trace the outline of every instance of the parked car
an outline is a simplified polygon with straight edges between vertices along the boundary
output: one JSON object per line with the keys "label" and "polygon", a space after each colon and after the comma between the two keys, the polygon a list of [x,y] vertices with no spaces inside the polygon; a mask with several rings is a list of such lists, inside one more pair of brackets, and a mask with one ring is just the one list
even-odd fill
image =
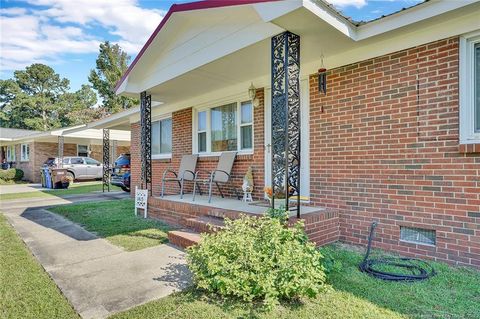
{"label": "parked car", "polygon": [[115,161],[111,176],[111,184],[123,188],[121,189],[127,192],[130,192],[130,154],[121,154]]}
{"label": "parked car", "polygon": [[[63,168],[67,169],[67,175],[71,177],[75,180],[94,179],[101,179],[103,176],[103,165],[98,161],[88,157],[84,157],[77,156],[73,157],[63,157]],[[44,166],[58,167],[59,162],[59,158],[49,158],[45,161]]]}

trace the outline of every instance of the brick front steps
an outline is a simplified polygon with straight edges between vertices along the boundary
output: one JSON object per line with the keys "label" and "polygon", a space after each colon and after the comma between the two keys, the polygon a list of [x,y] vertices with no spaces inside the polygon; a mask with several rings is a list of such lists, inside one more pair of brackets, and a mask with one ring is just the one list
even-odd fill
{"label": "brick front steps", "polygon": [[[154,198],[149,199],[148,217],[165,221],[169,223],[189,230],[187,231],[175,231],[169,232],[168,236],[171,243],[180,247],[185,248],[199,242],[200,233],[210,233],[221,229],[224,225],[224,218],[236,219],[243,214],[255,216],[255,214],[245,213],[192,203],[174,201],[166,199]],[[301,218],[305,225],[305,230],[310,240],[318,246],[321,246],[339,240],[340,231],[339,226],[339,215],[338,211],[319,208],[319,210],[308,213],[302,214]],[[298,219],[295,217],[291,217],[289,222],[292,224]]]}
{"label": "brick front steps", "polygon": [[168,237],[170,244],[183,248],[186,248],[196,244],[200,241],[200,234],[195,232],[187,231],[169,231],[168,233]]}

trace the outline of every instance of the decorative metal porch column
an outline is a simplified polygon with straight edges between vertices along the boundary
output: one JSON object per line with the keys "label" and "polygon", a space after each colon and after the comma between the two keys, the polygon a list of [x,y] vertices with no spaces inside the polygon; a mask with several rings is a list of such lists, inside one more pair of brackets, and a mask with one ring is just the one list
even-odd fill
{"label": "decorative metal porch column", "polygon": [[58,165],[57,163],[58,168],[63,168],[64,147],[64,136],[58,136]]}
{"label": "decorative metal porch column", "polygon": [[275,208],[275,200],[284,199],[286,211],[290,210],[289,205],[289,197],[296,196],[297,200],[296,213],[300,217],[300,99],[299,93],[300,89],[299,81],[300,65],[300,36],[287,31],[272,38],[271,44],[272,54],[271,61],[272,83],[271,87],[272,101],[272,177],[272,207]]}
{"label": "decorative metal porch column", "polygon": [[102,180],[103,182],[102,186],[102,190],[104,193],[106,188],[109,193],[110,189],[110,130],[108,129],[103,129],[103,176]]}
{"label": "decorative metal porch column", "polygon": [[147,95],[145,91],[140,94],[140,105],[141,127],[141,155],[142,159],[141,166],[141,183],[142,189],[149,189],[151,195],[152,193],[152,188],[151,181],[152,183],[151,152],[151,95]]}
{"label": "decorative metal porch column", "polygon": [[110,145],[111,151],[110,160],[113,165],[114,165],[115,161],[117,157],[117,148],[118,144],[117,140],[112,140]]}

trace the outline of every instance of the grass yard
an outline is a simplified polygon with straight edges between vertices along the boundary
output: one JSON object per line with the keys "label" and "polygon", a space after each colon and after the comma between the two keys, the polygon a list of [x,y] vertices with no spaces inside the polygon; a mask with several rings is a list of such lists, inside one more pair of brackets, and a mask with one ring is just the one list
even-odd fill
{"label": "grass yard", "polygon": [[134,203],[133,199],[125,199],[123,200],[83,203],[59,206],[49,209],[55,213],[61,215],[72,221],[81,225],[87,230],[105,238],[113,244],[122,247],[128,251],[132,251],[154,246],[168,242],[167,232],[172,228],[159,221],[141,218],[134,215]]}
{"label": "grass yard", "polygon": [[363,258],[362,254],[344,248],[338,245],[331,245],[321,250],[334,258],[339,268],[328,276],[328,281],[333,289],[315,299],[281,306],[269,313],[262,312],[258,307],[247,306],[239,302],[224,302],[212,299],[198,291],[193,289],[172,295],[163,299],[151,302],[111,317],[116,319],[139,318],[263,318],[267,319],[286,318],[298,319],[315,318],[430,318],[480,318],[480,272],[471,269],[451,267],[441,263],[433,263],[438,274],[429,281],[411,284],[386,282],[372,278],[358,271],[358,265]]}
{"label": "grass yard", "polygon": [[[44,198],[61,197],[71,195],[76,195],[102,191],[102,182],[92,182],[82,183],[76,182],[67,189],[47,190],[41,191],[43,190],[27,192],[15,193],[0,194],[0,200],[13,200],[17,199],[40,198]],[[121,188],[111,185],[110,188],[111,191],[121,191]]]}
{"label": "grass yard", "polygon": [[7,222],[4,216],[0,213],[0,318],[10,319],[25,318],[47,319],[56,318],[79,318],[79,317],[51,279],[41,266],[32,255],[13,229]]}

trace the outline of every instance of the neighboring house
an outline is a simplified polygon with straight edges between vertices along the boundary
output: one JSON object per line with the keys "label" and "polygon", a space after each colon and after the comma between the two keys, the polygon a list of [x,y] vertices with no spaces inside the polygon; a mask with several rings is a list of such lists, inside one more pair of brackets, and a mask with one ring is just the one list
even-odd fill
{"label": "neighboring house", "polygon": [[[117,94],[141,98],[145,111],[141,117],[139,108],[128,110],[96,124],[95,128],[131,127],[132,185],[141,185],[145,177],[141,168],[149,163],[149,155],[141,153],[141,144],[146,142],[149,115],[151,119],[152,192],[154,197],[159,197],[162,174],[167,167],[178,169],[182,154],[200,154],[197,170],[214,168],[220,152],[230,150],[239,151],[233,170],[234,181],[238,188],[248,167],[252,165],[255,182],[254,199],[264,198],[263,186],[271,186],[272,166],[272,108],[276,108],[273,120],[277,121],[286,102],[281,80],[289,82],[290,98],[287,106],[291,111],[300,100],[300,124],[289,128],[289,134],[296,133],[300,126],[300,193],[308,205],[328,208],[328,214],[306,221],[310,238],[319,244],[339,240],[355,244],[366,244],[371,221],[379,221],[376,246],[404,254],[420,256],[466,265],[480,265],[480,1],[429,1],[368,23],[355,23],[339,14],[323,1],[206,1],[173,6],[137,56],[116,88]],[[150,217],[174,216],[180,206],[161,204],[167,201],[153,198],[149,207]],[[278,46],[272,49],[272,38],[287,31],[293,33],[288,48]],[[288,72],[283,73],[277,58],[285,58],[285,51],[290,58]],[[326,94],[322,90],[318,69],[326,67]],[[252,102],[248,89],[254,84],[256,95]],[[192,215],[200,212],[190,200]],[[274,141],[285,136],[274,131]],[[272,77],[275,91],[272,103]]]}
{"label": "neighboring house", "polygon": [[[79,125],[79,126],[57,129],[45,132],[13,129],[5,128],[0,128],[0,147],[2,156],[1,160],[5,159],[11,166],[24,170],[24,179],[36,183],[40,183],[40,169],[47,159],[53,157],[58,157],[60,151],[59,144],[63,139],[63,156],[81,156],[90,157],[103,162],[102,134],[102,130],[86,129],[86,125]],[[115,150],[111,149],[112,155],[123,153],[128,153],[130,149],[130,134],[120,131],[111,133],[111,140],[115,140]]]}

